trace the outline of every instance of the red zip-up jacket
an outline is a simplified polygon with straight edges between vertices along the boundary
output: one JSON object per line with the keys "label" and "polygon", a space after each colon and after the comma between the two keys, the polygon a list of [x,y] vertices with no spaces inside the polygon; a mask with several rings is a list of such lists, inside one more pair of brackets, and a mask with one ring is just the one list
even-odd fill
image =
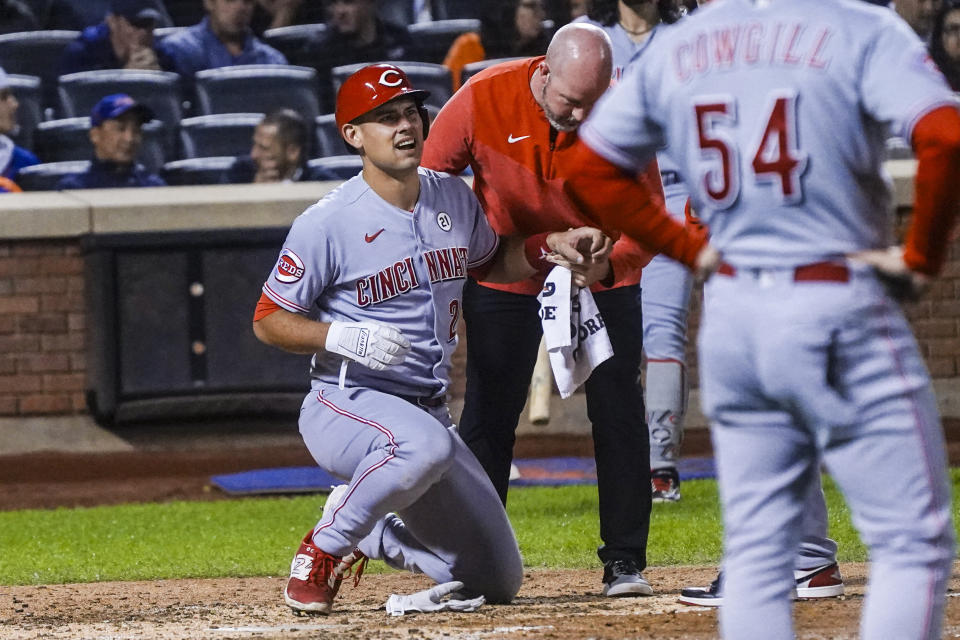
{"label": "red zip-up jacket", "polygon": [[[706,241],[705,234],[694,229],[686,230],[665,211],[657,166],[653,162],[645,177],[632,176],[611,165],[579,142],[576,132],[558,132],[552,128],[530,89],[529,81],[543,57],[499,63],[476,75],[447,102],[431,126],[422,160],[423,167],[458,174],[470,165],[474,173],[474,190],[493,228],[500,234],[525,236],[583,226],[596,226],[616,241],[611,256],[615,287],[638,284],[641,269],[655,253],[662,252],[691,266]],[[511,292],[536,295],[542,287],[543,274],[517,283],[484,285]],[[595,291],[606,288],[598,284],[591,288]]]}

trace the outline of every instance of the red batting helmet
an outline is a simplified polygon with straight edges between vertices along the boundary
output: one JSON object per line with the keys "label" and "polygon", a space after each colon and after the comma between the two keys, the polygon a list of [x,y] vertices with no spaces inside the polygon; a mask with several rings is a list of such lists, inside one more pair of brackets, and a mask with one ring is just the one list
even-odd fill
{"label": "red batting helmet", "polygon": [[[347,78],[338,91],[335,115],[336,123],[339,131],[346,124],[393,99],[403,96],[413,97],[420,106],[430,94],[426,91],[414,89],[406,75],[401,69],[391,64],[382,63],[365,66]],[[425,127],[428,122],[424,120]]]}

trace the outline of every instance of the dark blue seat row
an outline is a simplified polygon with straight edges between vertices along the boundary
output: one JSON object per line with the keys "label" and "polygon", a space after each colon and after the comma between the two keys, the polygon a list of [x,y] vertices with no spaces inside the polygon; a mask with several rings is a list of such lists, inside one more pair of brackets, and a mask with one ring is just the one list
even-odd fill
{"label": "dark blue seat row", "polygon": [[[166,163],[159,168],[159,173],[169,185],[202,185],[227,183],[228,173],[236,158],[232,156],[216,156],[179,160]],[[62,178],[67,175],[84,172],[89,168],[90,160],[70,160],[65,161],[45,163],[24,168],[20,173],[18,183],[24,191],[37,191],[54,190]],[[361,159],[355,155],[344,155],[310,160],[307,165],[307,180],[344,180],[356,175],[361,167]]]}

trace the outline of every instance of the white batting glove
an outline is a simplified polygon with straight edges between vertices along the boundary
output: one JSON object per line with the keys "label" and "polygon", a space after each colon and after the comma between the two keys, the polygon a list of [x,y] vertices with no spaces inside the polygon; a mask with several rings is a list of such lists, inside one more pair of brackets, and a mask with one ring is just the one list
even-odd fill
{"label": "white batting glove", "polygon": [[407,595],[391,594],[385,605],[388,614],[394,616],[401,616],[409,612],[435,612],[440,611],[473,612],[486,602],[483,595],[473,599],[465,600],[449,599],[443,601],[443,598],[463,588],[463,582],[453,581],[438,585],[430,589]]}
{"label": "white batting glove", "polygon": [[380,371],[403,362],[411,347],[410,343],[396,327],[375,322],[355,322],[333,321],[330,326],[325,343],[326,350],[346,357],[372,369]]}

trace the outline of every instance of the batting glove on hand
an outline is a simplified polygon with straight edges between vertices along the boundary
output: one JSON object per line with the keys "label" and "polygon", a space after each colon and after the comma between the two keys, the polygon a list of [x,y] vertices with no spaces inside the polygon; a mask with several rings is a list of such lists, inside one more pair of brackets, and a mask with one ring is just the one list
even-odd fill
{"label": "batting glove on hand", "polygon": [[476,598],[467,600],[449,599],[443,601],[443,598],[463,588],[463,582],[453,581],[438,585],[430,589],[407,595],[391,594],[385,605],[387,613],[393,616],[401,616],[408,612],[433,612],[440,611],[473,612],[486,602],[483,595]]}
{"label": "batting glove on hand", "polygon": [[330,324],[325,343],[326,350],[346,357],[372,369],[380,371],[403,362],[411,347],[410,343],[396,327],[375,322],[353,322],[335,321]]}

